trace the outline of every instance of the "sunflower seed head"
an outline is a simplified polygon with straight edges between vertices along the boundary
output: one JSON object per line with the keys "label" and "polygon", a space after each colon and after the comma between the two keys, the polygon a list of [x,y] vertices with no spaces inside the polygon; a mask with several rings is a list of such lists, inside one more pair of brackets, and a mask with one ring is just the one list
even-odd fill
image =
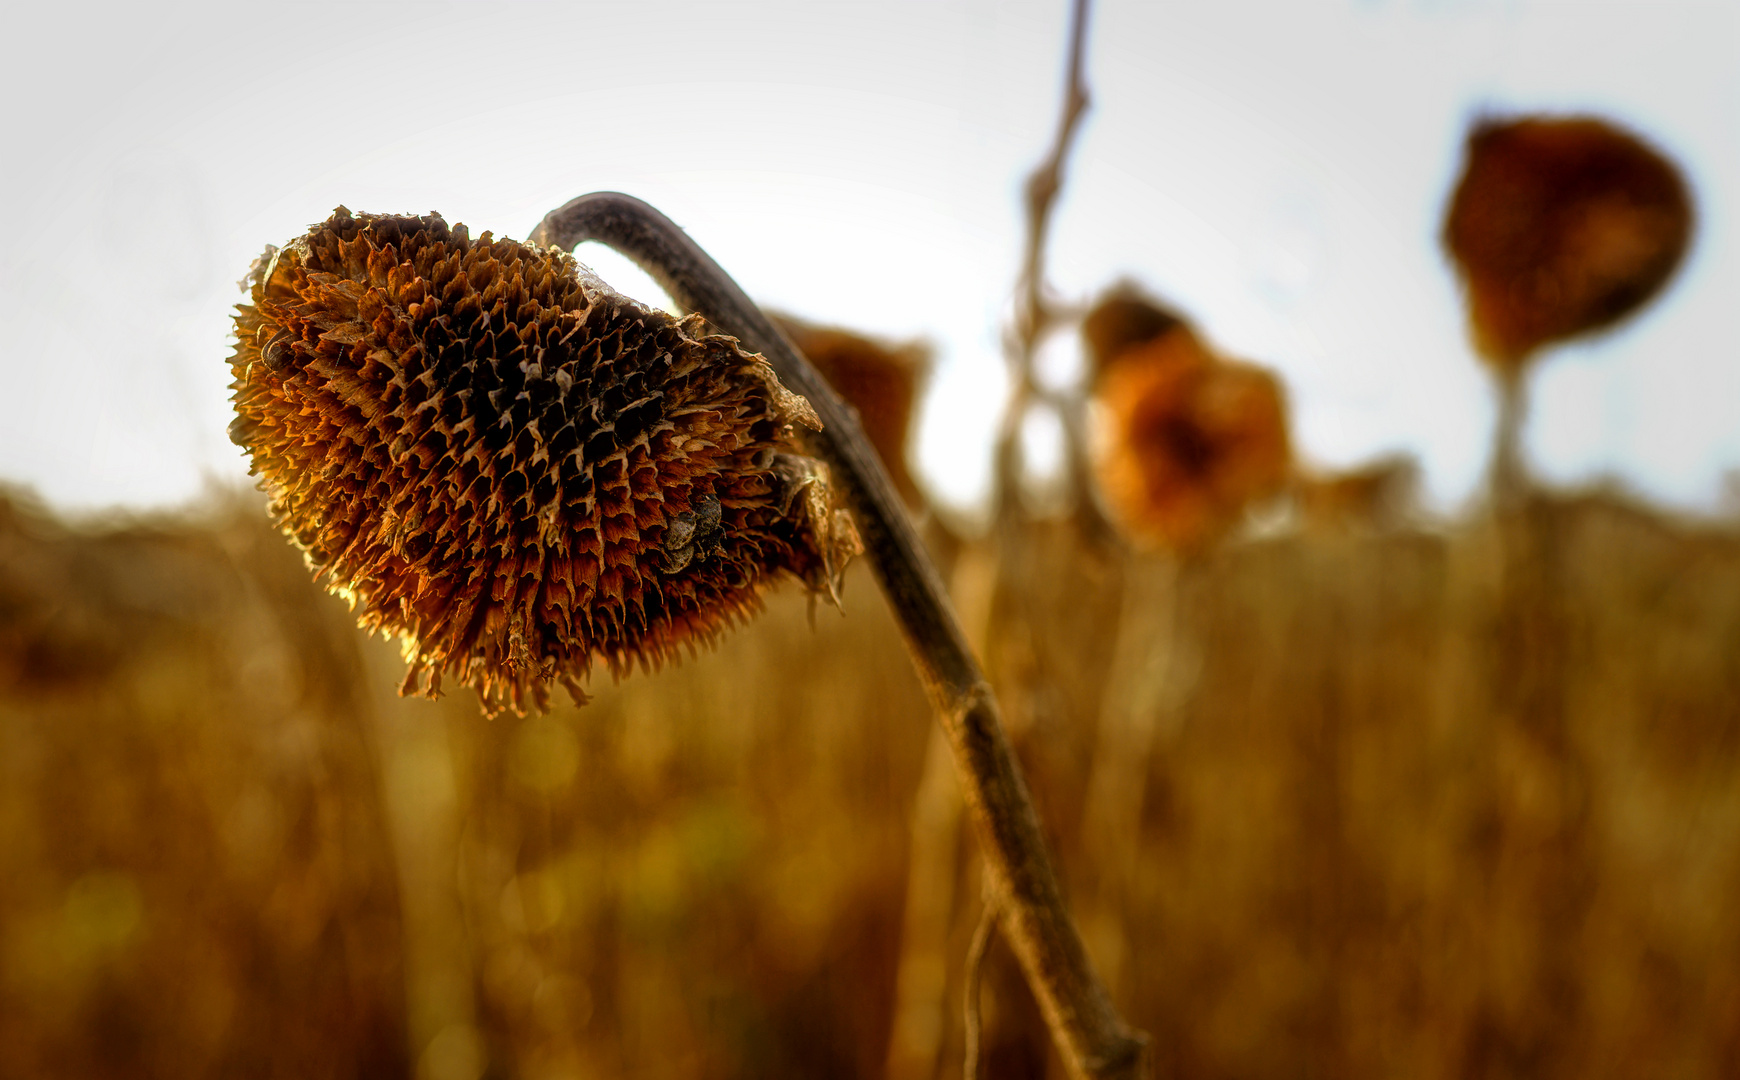
{"label": "sunflower seed head", "polygon": [[802,429],[820,427],[807,401],[783,388],[765,361],[691,318],[679,320],[619,295],[565,253],[470,234],[438,217],[353,215],[342,207],[308,234],[256,261],[235,318],[233,439],[247,450],[276,517],[330,590],[349,598],[363,627],[399,636],[410,667],[402,691],[437,695],[445,677],[475,688],[487,710],[545,708],[553,680],[584,700],[580,684],[597,658],[616,674],[657,665],[752,613],[780,570],[831,593],[853,548],[820,462],[799,478],[789,462],[804,461]]}

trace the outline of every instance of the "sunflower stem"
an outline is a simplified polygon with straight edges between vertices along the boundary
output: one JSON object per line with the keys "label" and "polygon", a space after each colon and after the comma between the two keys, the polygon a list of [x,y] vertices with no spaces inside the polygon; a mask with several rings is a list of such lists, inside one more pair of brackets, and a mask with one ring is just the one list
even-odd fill
{"label": "sunflower stem", "polygon": [[852,511],[875,574],[897,618],[919,674],[952,746],[961,784],[999,900],[1002,928],[1046,1019],[1057,1049],[1074,1077],[1107,1080],[1146,1075],[1146,1037],[1128,1027],[1114,1009],[1069,914],[1021,770],[1001,724],[996,699],[969,646],[941,582],[887,474],[864,435],[857,416],[722,268],[676,225],[649,204],[621,193],[599,192],[577,198],[547,216],[529,238],[532,243],[570,249],[587,239],[604,243],[639,263],[676,301],[765,356],[787,387],[809,399],[824,426],[816,441]]}

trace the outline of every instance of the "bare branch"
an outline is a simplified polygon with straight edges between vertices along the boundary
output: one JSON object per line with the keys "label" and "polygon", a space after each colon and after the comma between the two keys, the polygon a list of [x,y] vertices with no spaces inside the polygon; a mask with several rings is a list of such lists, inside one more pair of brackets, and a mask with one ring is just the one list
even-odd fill
{"label": "bare branch", "polygon": [[1073,0],[1069,48],[1062,112],[1050,151],[1029,176],[1025,186],[1026,233],[1023,260],[1017,283],[1012,323],[1004,339],[1013,383],[999,434],[995,460],[993,510],[995,519],[1005,530],[1016,516],[1021,469],[1019,432],[1029,409],[1037,403],[1057,409],[1064,426],[1070,479],[1076,495],[1078,512],[1091,538],[1100,543],[1115,535],[1104,519],[1088,485],[1079,401],[1057,401],[1036,387],[1033,370],[1039,344],[1068,314],[1048,298],[1045,280],[1045,258],[1051,218],[1065,179],[1065,166],[1083,115],[1092,101],[1084,77],[1084,55],[1089,0]]}

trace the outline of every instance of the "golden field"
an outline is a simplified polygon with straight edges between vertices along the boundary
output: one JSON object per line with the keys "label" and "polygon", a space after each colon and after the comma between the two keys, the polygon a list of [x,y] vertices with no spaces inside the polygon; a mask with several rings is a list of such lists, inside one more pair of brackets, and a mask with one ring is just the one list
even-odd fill
{"label": "golden field", "polygon": [[[658,673],[595,682],[590,706],[485,721],[468,691],[433,703],[394,696],[401,669],[393,644],[364,637],[269,525],[256,496],[230,495],[178,516],[75,526],[15,495],[0,509],[0,1075],[19,1077],[940,1077],[960,1074],[962,960],[980,908],[975,856],[926,705],[880,597],[860,567],[849,577],[844,617],[786,587],[717,650]],[[996,552],[932,529],[970,631],[981,641],[1090,947],[1125,1016],[1152,1035],[1158,1075],[1170,1077],[1733,1077],[1740,1067],[1740,529],[1670,517],[1609,493],[1538,495],[1515,513],[1428,525],[1352,512],[1231,542],[1177,565],[1084,548],[1067,524],[1033,523]],[[987,1076],[1060,1075],[1013,961],[993,947],[985,992]]]}

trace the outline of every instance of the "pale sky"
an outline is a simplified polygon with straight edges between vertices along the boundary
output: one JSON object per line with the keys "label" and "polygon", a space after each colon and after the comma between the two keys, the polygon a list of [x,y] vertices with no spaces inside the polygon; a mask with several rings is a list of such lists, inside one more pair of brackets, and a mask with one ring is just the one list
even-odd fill
{"label": "pale sky", "polygon": [[[1045,149],[1057,119],[1067,2],[303,4],[9,6],[0,87],[0,188],[12,218],[0,256],[0,481],[27,484],[62,507],[164,506],[246,477],[242,454],[227,442],[228,313],[251,258],[344,205],[361,212],[442,212],[448,220],[523,238],[547,210],[590,189],[631,191],[671,214],[763,304],[887,336],[929,338],[939,357],[918,444],[920,473],[941,500],[963,506],[982,496],[1005,378],[998,340],[1017,266],[1020,182]],[[1435,239],[1469,119],[1484,112],[1597,111],[1645,134],[1687,170],[1700,213],[1696,246],[1664,298],[1618,332],[1544,358],[1526,444],[1541,474],[1566,483],[1609,474],[1671,506],[1713,509],[1740,452],[1740,254],[1740,1],[1241,0],[1184,4],[1105,0],[1091,22],[1087,75],[1094,95],[1055,222],[1050,277],[1064,298],[1083,298],[1126,276],[1177,303],[1224,351],[1273,366],[1288,384],[1298,445],[1309,461],[1332,468],[1401,449],[1420,457],[1432,504],[1452,510],[1477,488],[1493,418],[1488,385],[1468,346],[1454,280]],[[583,248],[580,256],[627,292],[656,300],[621,261]],[[1065,379],[1076,361],[1072,339],[1047,351],[1047,371]]]}

